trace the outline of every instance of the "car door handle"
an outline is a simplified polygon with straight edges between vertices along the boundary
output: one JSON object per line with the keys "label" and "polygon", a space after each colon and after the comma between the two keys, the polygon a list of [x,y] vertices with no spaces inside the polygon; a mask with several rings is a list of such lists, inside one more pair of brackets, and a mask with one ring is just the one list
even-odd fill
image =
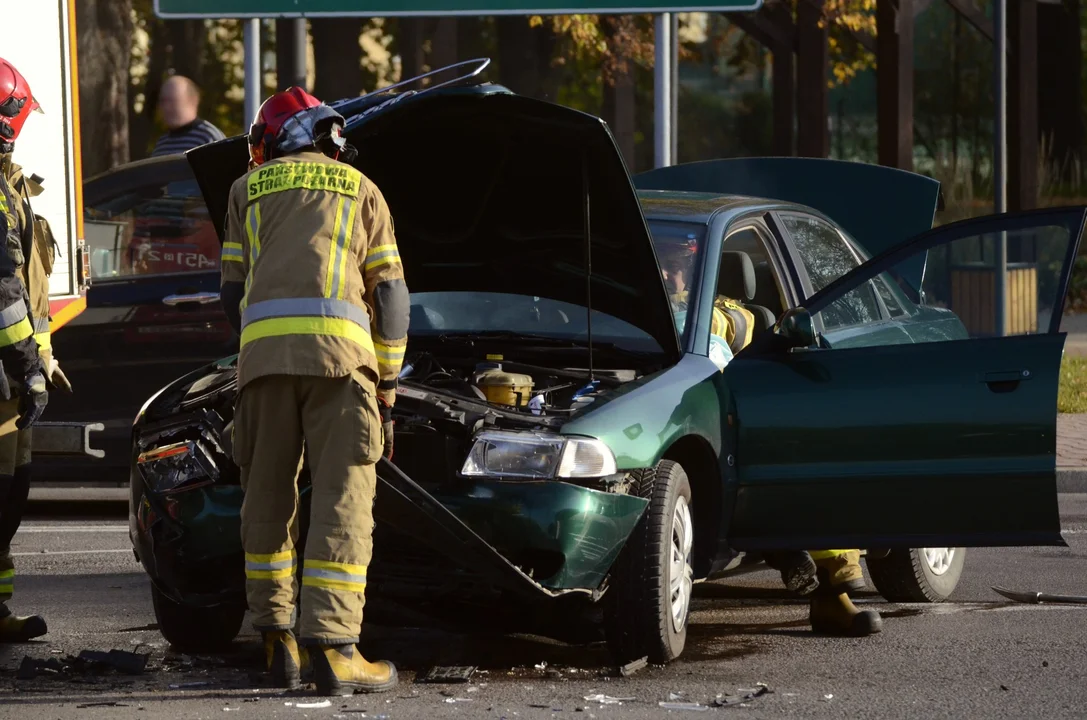
{"label": "car door handle", "polygon": [[203,305],[212,303],[219,302],[220,298],[219,293],[201,292],[202,293],[184,294],[175,294],[164,297],[162,301],[165,305],[176,306],[182,304],[194,303]]}
{"label": "car door handle", "polygon": [[1028,370],[1013,370],[991,371],[983,373],[981,377],[981,381],[987,384],[990,390],[998,393],[1011,392],[1018,388],[1020,382],[1028,380],[1032,377],[1032,373]]}

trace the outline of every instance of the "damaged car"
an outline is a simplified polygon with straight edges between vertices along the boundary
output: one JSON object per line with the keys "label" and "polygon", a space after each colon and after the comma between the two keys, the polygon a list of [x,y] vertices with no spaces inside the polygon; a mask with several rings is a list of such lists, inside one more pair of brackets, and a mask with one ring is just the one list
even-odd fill
{"label": "damaged car", "polygon": [[[668,662],[682,654],[695,583],[752,568],[769,550],[866,547],[873,581],[889,600],[940,600],[955,588],[966,546],[1061,545],[1055,470],[1056,400],[1064,337],[1058,330],[1070,269],[1084,225],[1085,208],[1061,208],[965,221],[931,230],[939,184],[919,175],[863,164],[789,158],[726,160],[664,168],[631,178],[603,120],[478,80],[484,62],[466,77],[418,91],[402,86],[333,104],[348,120],[346,135],[359,152],[355,165],[381,188],[391,209],[411,298],[409,344],[395,407],[396,456],[379,464],[374,558],[368,571],[367,620],[543,635],[574,643],[605,639],[617,659]],[[135,551],[151,579],[155,612],[166,639],[183,648],[211,650],[234,639],[245,613],[239,474],[230,453],[237,357],[228,357],[170,383],[145,403],[132,428],[130,531]],[[193,150],[187,156],[219,233],[230,186],[248,167],[245,139],[234,138]],[[711,334],[713,305],[720,296],[745,305],[756,319],[750,343],[727,343]],[[678,245],[687,251],[683,294],[665,283],[659,259]],[[303,519],[308,515],[308,473],[299,477]]]}

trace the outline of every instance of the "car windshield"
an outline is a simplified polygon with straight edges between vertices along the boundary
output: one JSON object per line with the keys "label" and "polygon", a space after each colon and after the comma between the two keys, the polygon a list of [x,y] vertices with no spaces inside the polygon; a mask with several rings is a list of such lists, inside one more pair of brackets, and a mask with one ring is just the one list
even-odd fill
{"label": "car windshield", "polygon": [[[464,335],[497,333],[540,337],[575,342],[587,342],[589,325],[586,307],[543,297],[489,292],[432,291],[411,293],[410,332],[412,336]],[[593,343],[611,344],[627,351],[654,353],[662,351],[659,344],[646,332],[631,324],[607,314],[593,310],[591,317]]]}
{"label": "car windshield", "polygon": [[648,223],[662,275],[672,307],[677,332],[682,338],[686,325],[687,308],[697,291],[700,250],[706,234],[705,225],[695,223],[652,220]]}

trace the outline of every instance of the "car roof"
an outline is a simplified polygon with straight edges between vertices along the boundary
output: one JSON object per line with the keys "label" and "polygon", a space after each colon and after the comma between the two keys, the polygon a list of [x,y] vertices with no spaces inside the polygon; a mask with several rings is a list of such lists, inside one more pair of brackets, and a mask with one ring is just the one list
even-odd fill
{"label": "car roof", "polygon": [[739,214],[748,211],[752,211],[788,208],[819,215],[810,208],[782,201],[754,197],[701,192],[691,192],[644,190],[637,193],[647,220],[682,220],[706,225],[719,213]]}

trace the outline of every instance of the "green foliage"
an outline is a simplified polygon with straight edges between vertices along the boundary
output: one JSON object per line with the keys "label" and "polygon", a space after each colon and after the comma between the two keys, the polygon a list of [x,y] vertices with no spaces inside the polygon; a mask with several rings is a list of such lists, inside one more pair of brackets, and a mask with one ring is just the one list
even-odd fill
{"label": "green foliage", "polygon": [[1087,358],[1066,355],[1062,362],[1058,401],[1058,413],[1087,413]]}

